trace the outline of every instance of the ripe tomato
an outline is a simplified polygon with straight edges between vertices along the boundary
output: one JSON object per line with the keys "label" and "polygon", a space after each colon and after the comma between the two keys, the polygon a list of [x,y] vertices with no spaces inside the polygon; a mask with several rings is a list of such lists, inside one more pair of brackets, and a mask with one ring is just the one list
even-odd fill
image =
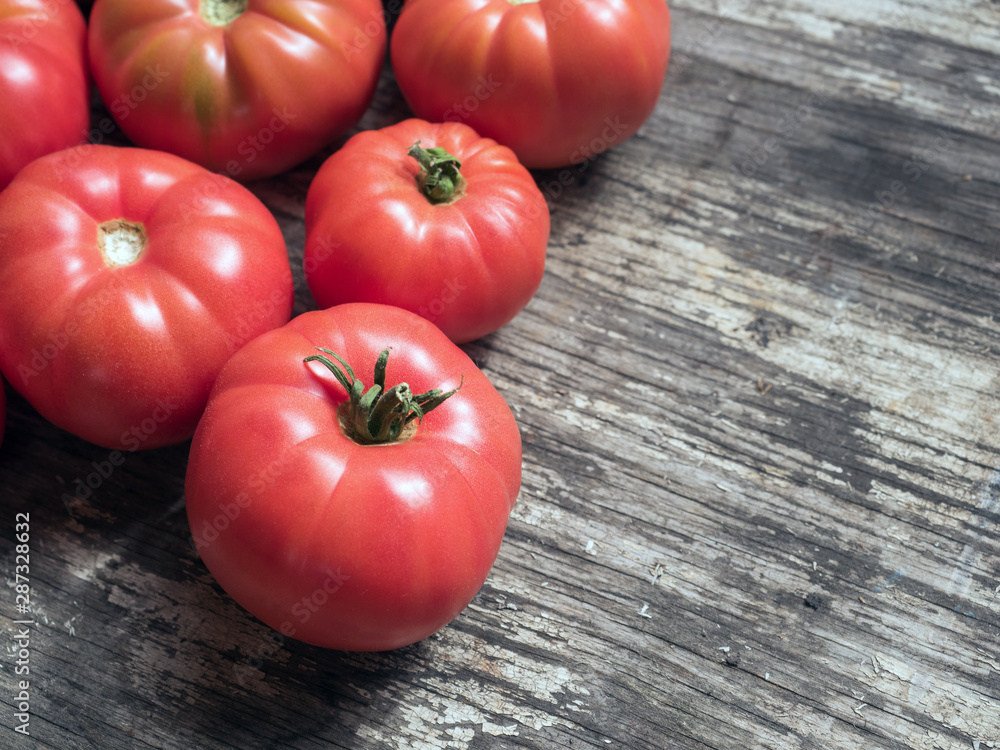
{"label": "ripe tomato", "polygon": [[556,167],[587,160],[633,135],[654,110],[665,76],[669,54],[670,16],[664,0],[407,0],[394,28],[391,44],[392,65],[402,94],[418,117],[434,121],[464,121],[480,133],[512,148],[525,166],[532,168]]}
{"label": "ripe tomato", "polygon": [[247,180],[277,174],[299,163],[351,128],[361,117],[372,97],[384,58],[386,35],[382,6],[378,0],[106,0],[96,0],[90,18],[89,45],[90,63],[102,98],[125,133],[138,145],[172,152],[236,179]]}
{"label": "ripe tomato", "polygon": [[4,188],[21,168],[40,156],[86,141],[90,116],[90,94],[85,52],[86,26],[79,8],[69,0],[0,0],[0,101],[4,102],[0,118],[0,191]]}
{"label": "ripe tomato", "polygon": [[[531,174],[519,164],[513,152],[460,123],[433,124],[413,119],[376,131],[362,131],[326,161],[308,191],[305,219],[307,234],[303,266],[308,284],[319,307],[358,301],[392,304],[413,311],[436,323],[455,343],[470,341],[502,327],[528,303],[541,282],[550,227],[548,207]],[[438,160],[428,172],[419,161]],[[443,157],[437,149],[445,149],[459,164]]]}
{"label": "ripe tomato", "polygon": [[107,447],[135,450],[178,442],[192,435],[219,368],[246,341],[289,320],[293,293],[291,272],[283,237],[274,217],[251,193],[237,183],[174,156],[158,152],[90,145],[48,155],[25,167],[0,196],[0,290],[0,368],[11,383],[47,420],[85,439]]}
{"label": "ripe tomato", "polygon": [[[511,411],[483,373],[431,323],[400,308],[356,302],[305,314],[249,343],[222,369],[192,443],[186,482],[187,511],[195,545],[217,581],[239,604],[282,634],[314,645],[347,650],[388,650],[422,640],[456,617],[481,587],[494,561],[520,486],[521,441]],[[402,415],[410,408],[393,384],[407,383],[417,402],[441,404],[384,444],[365,444],[362,435],[367,429],[360,387],[352,400],[331,370],[311,358],[320,347],[337,353],[368,385],[384,383],[373,409],[373,423],[400,426],[390,409]],[[459,390],[445,399],[433,388]],[[389,348],[388,365],[379,353]]]}

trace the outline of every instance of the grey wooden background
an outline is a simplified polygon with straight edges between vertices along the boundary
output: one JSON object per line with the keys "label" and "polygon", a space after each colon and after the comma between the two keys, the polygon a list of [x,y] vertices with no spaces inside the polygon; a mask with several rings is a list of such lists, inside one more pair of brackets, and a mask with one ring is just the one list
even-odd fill
{"label": "grey wooden background", "polygon": [[[108,452],[53,429],[12,391],[0,465],[0,558],[9,585],[0,607],[6,657],[0,670],[2,748],[351,748],[479,749],[486,748],[824,748],[983,750],[1000,746],[1000,250],[1000,4],[983,0],[848,0],[818,5],[804,0],[686,0],[672,3],[675,51],[658,109],[637,137],[580,167],[536,174],[553,212],[546,277],[536,298],[508,327],[466,348],[511,403],[524,438],[524,484],[494,571],[473,604],[442,633],[395,653],[346,655],[283,640],[234,604],[213,581],[190,547],[182,494],[187,445],[131,455],[87,498],[68,497]],[[14,515],[30,510],[32,524],[31,741],[11,732],[15,699]],[[297,276],[297,312],[313,306],[301,275],[303,197],[322,156],[278,179],[252,185],[283,225]],[[382,127],[408,115],[388,68],[361,128]]]}

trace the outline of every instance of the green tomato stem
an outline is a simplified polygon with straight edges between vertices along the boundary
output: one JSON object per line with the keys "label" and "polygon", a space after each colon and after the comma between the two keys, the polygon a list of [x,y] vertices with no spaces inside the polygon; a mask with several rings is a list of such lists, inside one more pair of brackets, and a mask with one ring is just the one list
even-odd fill
{"label": "green tomato stem", "polygon": [[385,378],[389,349],[384,349],[380,354],[374,367],[374,384],[368,390],[344,359],[331,350],[317,347],[324,354],[307,356],[303,362],[317,361],[327,367],[347,391],[349,398],[340,408],[338,416],[345,435],[360,445],[373,445],[400,442],[410,438],[423,417],[457,392],[461,386],[448,392],[434,389],[421,394],[413,394],[408,384],[404,382],[386,389]]}
{"label": "green tomato stem", "polygon": [[457,200],[464,194],[465,180],[459,170],[461,162],[443,148],[437,147],[425,149],[420,147],[419,140],[408,149],[408,155],[416,159],[421,166],[421,170],[417,177],[418,187],[431,204],[449,204]]}

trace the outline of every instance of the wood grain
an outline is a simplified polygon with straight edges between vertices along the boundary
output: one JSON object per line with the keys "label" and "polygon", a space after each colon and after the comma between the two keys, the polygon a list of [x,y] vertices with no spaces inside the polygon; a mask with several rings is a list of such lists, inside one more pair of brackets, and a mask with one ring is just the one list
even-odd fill
{"label": "wood grain", "polygon": [[[5,533],[0,552],[9,587],[13,585],[15,512],[30,511],[32,527],[31,740],[11,732],[16,693],[13,588],[0,605],[8,655],[0,675],[4,748],[416,748],[630,748],[951,749],[1000,747],[1000,327],[995,319],[1000,302],[1000,5],[982,0],[814,3],[687,0],[672,4],[674,53],[659,106],[637,136],[579,167],[536,173],[553,215],[546,279],[533,302],[509,326],[465,348],[511,403],[524,438],[524,482],[497,565],[473,604],[444,631],[412,647],[381,655],[323,651],[281,638],[239,608],[213,581],[192,548],[182,504],[187,445],[129,455],[88,498],[71,496],[108,452],[57,431],[8,388],[9,413],[0,462]],[[313,307],[301,275],[304,196],[323,154],[287,175],[251,186],[281,222],[297,277],[296,312]],[[363,128],[381,127],[408,115],[387,66]]]}

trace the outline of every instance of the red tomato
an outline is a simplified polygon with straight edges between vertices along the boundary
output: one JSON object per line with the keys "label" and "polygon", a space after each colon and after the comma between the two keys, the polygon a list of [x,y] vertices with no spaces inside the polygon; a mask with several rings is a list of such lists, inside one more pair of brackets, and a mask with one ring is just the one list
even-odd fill
{"label": "red tomato", "polygon": [[[511,411],[486,377],[465,354],[428,321],[397,307],[357,303],[304,314],[251,342],[223,367],[193,441],[186,481],[187,512],[196,548],[214,577],[239,604],[282,634],[318,646],[349,650],[388,650],[424,639],[456,617],[481,587],[496,557],[520,485],[521,441]],[[380,378],[369,374],[386,347],[390,352],[384,373],[385,389],[373,412],[385,423],[386,406],[405,413],[393,384],[405,382],[420,400],[435,397],[431,389],[459,389],[420,421],[412,420],[400,438],[381,445],[359,443],[357,409],[332,371],[317,361],[304,362],[321,348],[336,352],[369,387]]]}
{"label": "red tomato", "polygon": [[0,191],[4,188],[24,165],[43,155],[86,141],[90,118],[90,94],[85,52],[86,30],[84,19],[78,7],[69,0],[0,0],[0,101],[4,102],[0,116]]}
{"label": "red tomato", "polygon": [[512,148],[525,166],[532,168],[556,167],[587,160],[633,135],[654,110],[665,76],[669,54],[670,20],[665,0],[407,0],[392,33],[391,52],[393,69],[401,91],[417,116],[432,121],[464,121],[480,133]]}
{"label": "red tomato", "polygon": [[[376,131],[362,131],[326,161],[309,189],[306,206],[305,276],[320,308],[355,300],[400,306],[434,321],[455,343],[470,341],[495,330],[511,320],[530,300],[542,280],[550,223],[547,205],[531,174],[519,164],[513,152],[460,123],[431,124],[413,119]],[[444,182],[436,182],[408,150],[418,141],[423,152],[413,151],[423,159],[443,158],[435,149],[443,149],[460,163],[455,177],[454,163],[444,159]]]}
{"label": "red tomato", "polygon": [[382,5],[374,0],[96,0],[90,17],[89,52],[93,73],[104,102],[125,133],[138,145],[172,152],[234,178],[245,180],[277,174],[306,159],[357,123],[372,98],[384,57],[386,36]]}
{"label": "red tomato", "polygon": [[191,437],[220,366],[246,341],[289,320],[293,293],[291,273],[282,233],[270,212],[241,185],[172,155],[157,152],[90,145],[48,155],[27,166],[0,196],[0,290],[0,367],[6,377],[45,418],[80,437],[103,446],[133,450],[177,442]]}

